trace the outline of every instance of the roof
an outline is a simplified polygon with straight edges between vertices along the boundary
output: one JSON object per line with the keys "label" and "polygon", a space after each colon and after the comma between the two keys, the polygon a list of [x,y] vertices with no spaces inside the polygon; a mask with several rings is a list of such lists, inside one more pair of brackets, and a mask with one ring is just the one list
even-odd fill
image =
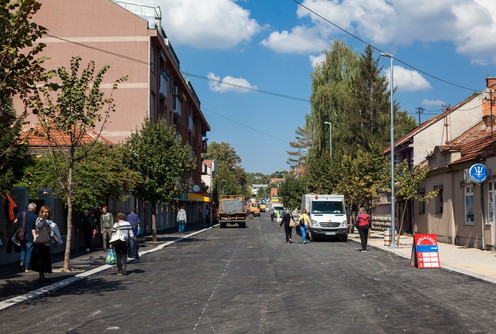
{"label": "roof", "polygon": [[449,165],[453,165],[469,161],[482,159],[493,156],[496,156],[496,133],[490,133],[470,141],[467,141],[459,144],[461,154],[461,158],[449,164]]}
{"label": "roof", "polygon": [[[475,95],[469,97],[452,108],[448,109],[444,112],[435,116],[434,116],[420,124],[417,128],[414,129],[410,132],[399,139],[395,141],[395,148],[404,144],[412,140],[414,136],[426,129],[435,123],[443,119],[453,112],[466,104],[481,94]],[[390,149],[390,145],[384,149],[383,154],[389,153]]]}
{"label": "roof", "polygon": [[[52,139],[50,142],[45,136],[39,135],[43,131],[39,125],[34,126],[32,125],[27,125],[22,128],[20,135],[20,140],[27,142],[30,148],[47,148],[55,145],[55,143],[60,147],[69,147],[70,141],[69,135],[56,130],[51,130],[51,135]],[[97,140],[104,143],[108,145],[114,145],[115,143],[98,134],[98,132],[92,130],[88,130],[83,136],[82,141],[83,144],[88,144],[93,142]]]}

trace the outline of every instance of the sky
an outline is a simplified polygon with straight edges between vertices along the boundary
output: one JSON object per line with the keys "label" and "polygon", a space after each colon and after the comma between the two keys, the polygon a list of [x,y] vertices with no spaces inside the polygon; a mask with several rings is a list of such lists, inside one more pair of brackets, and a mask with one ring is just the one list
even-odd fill
{"label": "sky", "polygon": [[305,115],[310,113],[311,75],[316,65],[322,61],[322,51],[330,46],[334,39],[344,39],[347,45],[358,53],[362,53],[367,43],[374,47],[384,75],[389,78],[391,58],[380,57],[381,51],[393,55],[393,86],[397,89],[394,96],[401,108],[419,120],[418,107],[425,109],[420,115],[421,122],[462,101],[473,93],[485,89],[485,77],[496,77],[496,1],[489,0],[239,0],[138,0],[137,2],[160,6],[162,14],[162,25],[179,59],[184,77],[191,82],[200,99],[202,110],[211,127],[207,137],[210,142],[229,142],[242,160],[242,165],[247,172],[268,174],[291,168],[287,163],[289,142],[295,140],[295,129],[305,125]]}

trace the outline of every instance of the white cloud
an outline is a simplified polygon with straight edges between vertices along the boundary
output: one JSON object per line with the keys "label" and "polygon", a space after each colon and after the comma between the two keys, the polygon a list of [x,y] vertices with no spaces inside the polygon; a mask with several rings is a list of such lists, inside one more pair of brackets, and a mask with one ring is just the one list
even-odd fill
{"label": "white cloud", "polygon": [[231,76],[226,76],[222,79],[218,76],[211,72],[207,76],[209,80],[209,86],[212,91],[221,93],[225,93],[231,91],[246,93],[250,92],[250,91],[258,89],[258,87],[249,83],[246,79],[242,78],[235,78]]}
{"label": "white cloud", "polygon": [[[378,46],[390,44],[409,45],[415,42],[430,42],[449,41],[455,44],[457,52],[475,59],[477,64],[484,64],[484,59],[496,62],[494,51],[496,47],[496,0],[404,0],[400,1],[378,0],[343,0],[339,1],[321,0],[304,0],[304,5],[342,28]],[[298,7],[297,14],[299,18],[310,18],[315,29],[324,40],[328,40],[332,36],[336,37],[336,33],[343,35],[341,31],[324,20],[311,13],[302,7]]]}
{"label": "white cloud", "polygon": [[278,32],[272,32],[269,37],[262,41],[261,44],[277,52],[284,53],[301,53],[306,54],[312,52],[322,51],[326,46],[325,42],[317,29],[310,29],[303,26],[295,26],[290,32],[286,31]]}
{"label": "white cloud", "polygon": [[425,99],[423,100],[422,101],[422,105],[428,106],[441,107],[446,104],[444,101],[440,100],[433,100]]}
{"label": "white cloud", "polygon": [[[416,71],[410,70],[400,66],[393,66],[393,81],[394,87],[397,87],[398,91],[408,92],[413,91],[427,90],[433,88],[429,83],[421,74]],[[389,82],[390,75],[389,68],[388,68],[383,71],[383,75],[387,78],[388,82]]]}
{"label": "white cloud", "polygon": [[309,59],[313,68],[315,68],[320,64],[321,64],[325,61],[326,57],[326,56],[323,52],[321,55],[317,56],[309,56]]}
{"label": "white cloud", "polygon": [[210,0],[206,1],[190,0],[141,0],[139,2],[161,6],[162,17],[162,24],[168,36],[170,36],[173,43],[190,45],[197,48],[208,49],[225,49],[233,47],[242,42],[250,41],[252,37],[262,29],[255,19],[250,18],[251,13],[237,4],[235,0]]}

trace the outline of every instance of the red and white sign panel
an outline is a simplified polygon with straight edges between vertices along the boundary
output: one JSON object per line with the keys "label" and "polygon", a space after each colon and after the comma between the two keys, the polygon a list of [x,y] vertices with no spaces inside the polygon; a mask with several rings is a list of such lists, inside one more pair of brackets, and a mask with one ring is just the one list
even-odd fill
{"label": "red and white sign panel", "polygon": [[435,234],[414,234],[413,244],[412,249],[412,253],[410,265],[415,266],[419,268],[440,268],[440,264],[438,247],[437,238]]}

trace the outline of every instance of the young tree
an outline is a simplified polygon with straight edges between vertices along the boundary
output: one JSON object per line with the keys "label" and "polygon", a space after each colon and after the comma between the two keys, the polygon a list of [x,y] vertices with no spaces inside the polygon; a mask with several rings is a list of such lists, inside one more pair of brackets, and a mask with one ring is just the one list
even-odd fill
{"label": "young tree", "polygon": [[425,179],[429,170],[425,167],[418,165],[410,167],[406,159],[401,162],[401,163],[395,166],[395,196],[400,203],[403,202],[403,209],[401,215],[400,223],[397,227],[398,235],[397,243],[399,244],[399,233],[401,233],[407,209],[411,201],[416,200],[422,202],[426,202],[438,195],[439,190],[435,190],[427,193],[419,193],[419,189],[420,185]]}
{"label": "young tree", "polygon": [[17,117],[13,106],[12,99],[16,95],[25,100],[38,81],[45,79],[44,70],[42,66],[44,58],[36,58],[46,45],[35,42],[46,33],[46,29],[31,21],[32,16],[37,12],[41,4],[33,0],[18,1],[4,0],[0,3],[0,192],[9,191],[16,180],[22,175],[23,165],[28,160],[27,146],[19,142],[19,135],[23,117]]}
{"label": "young tree", "polygon": [[[98,123],[100,127],[98,134],[102,131],[110,115],[115,109],[114,101],[112,95],[106,98],[100,88],[103,78],[109,66],[105,66],[95,74],[95,65],[92,61],[79,74],[81,58],[75,56],[71,61],[71,68],[68,72],[65,67],[60,67],[56,72],[57,81],[48,83],[35,92],[28,103],[33,112],[38,118],[37,130],[36,135],[44,137],[48,143],[52,161],[56,174],[56,178],[63,190],[68,211],[67,218],[67,235],[64,259],[64,271],[70,271],[70,254],[72,238],[72,225],[74,190],[74,171],[77,165],[87,156],[93,145],[83,147],[84,143],[96,143],[100,135],[95,138],[88,136],[88,131],[96,129]],[[117,89],[117,84],[127,79],[121,78],[114,83],[112,91]]]}
{"label": "young tree", "polygon": [[156,241],[156,207],[157,203],[170,203],[177,200],[178,196],[187,189],[187,180],[183,180],[195,167],[194,161],[190,158],[190,147],[182,143],[180,139],[176,139],[176,131],[172,126],[168,126],[164,120],[153,121],[149,119],[146,119],[141,130],[134,132],[128,140],[127,145],[130,152],[130,158],[127,162],[128,166],[133,170],[139,173],[140,179],[134,191],[137,196],[143,199],[151,202],[152,210],[152,235],[153,241]]}

